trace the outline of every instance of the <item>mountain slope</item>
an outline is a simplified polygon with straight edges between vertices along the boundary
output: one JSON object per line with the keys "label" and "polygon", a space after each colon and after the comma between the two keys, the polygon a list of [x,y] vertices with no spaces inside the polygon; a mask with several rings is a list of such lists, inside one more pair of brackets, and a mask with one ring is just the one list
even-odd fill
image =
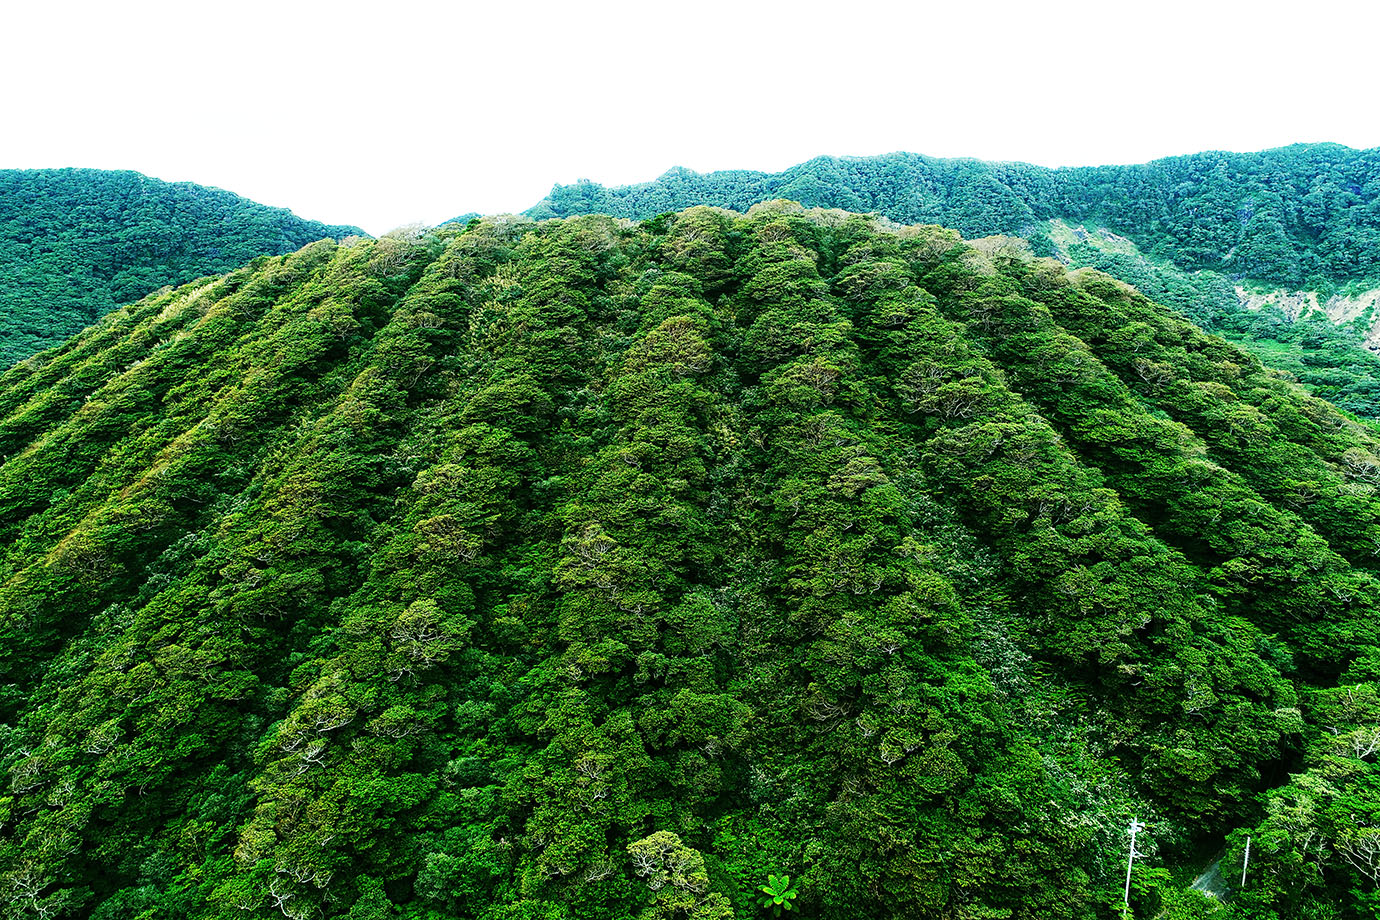
{"label": "mountain slope", "polygon": [[[678,168],[649,183],[610,189],[587,181],[560,187],[526,213],[536,219],[598,212],[637,220],[699,204],[744,210],[759,202],[785,197],[812,206],[878,213],[903,224],[932,223],[953,227],[969,237],[1008,233],[1029,239],[1040,255],[1056,255],[1072,265],[1100,268],[1149,291],[1196,322],[1253,349],[1270,363],[1294,373],[1315,392],[1369,418],[1380,418],[1380,359],[1361,346],[1374,332],[1375,315],[1357,318],[1358,328],[1337,332],[1322,316],[1292,315],[1279,309],[1249,310],[1234,289],[1237,282],[1330,294],[1347,285],[1380,286],[1380,150],[1355,150],[1334,144],[1304,144],[1256,153],[1209,152],[1138,165],[1051,169],[1024,164],[942,159],[902,153],[866,158],[818,158],[775,174],[733,170],[702,175]],[[1121,236],[1130,249],[1097,245],[1108,232]],[[1083,238],[1069,238],[1069,223]]]}
{"label": "mountain slope", "polygon": [[228,192],[186,183],[165,183],[131,171],[67,170],[0,170],[0,368],[61,342],[115,307],[135,300],[160,287],[231,270],[260,255],[282,255],[317,239],[361,234],[357,228],[328,226],[298,218],[285,210],[263,206]]}
{"label": "mountain slope", "polygon": [[[1,702],[0,894],[16,917],[754,917],[767,875],[790,874],[797,907],[819,917],[1109,917],[1118,913],[1127,820],[1150,819],[1133,899],[1139,917],[1183,898],[1175,877],[1229,835],[1254,833],[1253,879],[1237,902],[1290,915],[1325,905],[1362,917],[1368,871],[1347,857],[1370,833],[1363,814],[1378,803],[1366,739],[1380,672],[1380,445],[1374,432],[1110,277],[1032,258],[1018,240],[966,243],[939,227],[888,228],[858,216],[772,205],[744,217],[702,207],[635,226],[603,216],[535,223],[494,218],[461,229],[337,245],[328,240],[111,313],[48,358],[0,375],[0,646],[8,679]],[[1232,836],[1223,874],[1239,871],[1242,838]]]}

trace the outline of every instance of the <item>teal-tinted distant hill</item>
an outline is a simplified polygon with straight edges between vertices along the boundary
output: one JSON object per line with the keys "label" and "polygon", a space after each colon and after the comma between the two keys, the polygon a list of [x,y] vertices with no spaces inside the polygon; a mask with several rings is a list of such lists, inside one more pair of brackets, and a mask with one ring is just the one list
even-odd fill
{"label": "teal-tinted distant hill", "polygon": [[[873,157],[819,157],[776,174],[739,170],[700,174],[679,167],[648,183],[611,188],[587,181],[557,187],[525,215],[538,219],[594,213],[639,219],[700,204],[745,211],[756,203],[783,198],[818,207],[877,213],[904,224],[929,223],[952,227],[971,238],[1003,233],[1030,239],[1037,254],[1058,256],[1068,265],[1098,268],[1130,283],[1206,327],[1245,346],[1276,368],[1289,371],[1317,393],[1358,414],[1380,418],[1380,359],[1361,345],[1380,346],[1380,323],[1373,296],[1349,299],[1342,295],[1380,287],[1380,150],[1358,150],[1335,144],[1303,144],[1255,153],[1208,152],[1134,165],[1062,168],[897,153]],[[1318,309],[1246,309],[1236,288],[1315,292]]]}
{"label": "teal-tinted distant hill", "polygon": [[1208,152],[1134,165],[1052,169],[1028,164],[937,158],[905,153],[863,158],[820,157],[775,174],[735,170],[704,175],[673,168],[654,182],[610,189],[587,181],[554,188],[549,196],[526,213],[535,219],[594,212],[639,219],[699,203],[742,211],[761,201],[785,197],[809,206],[876,212],[902,223],[944,223],[973,238],[997,233],[1041,237],[1041,222],[1056,219],[1096,222],[1132,239],[1147,256],[1164,258],[1188,269],[1209,269],[1233,276],[1295,286],[1380,278],[1380,149],[1360,151],[1336,144],[1302,144],[1255,153]]}
{"label": "teal-tinted distant hill", "polygon": [[258,256],[290,253],[315,240],[363,234],[359,229],[304,220],[284,209],[265,206],[224,190],[187,183],[168,183],[130,171],[64,169],[0,171],[0,366],[6,366],[59,343],[114,308],[133,301],[161,287],[235,269]]}

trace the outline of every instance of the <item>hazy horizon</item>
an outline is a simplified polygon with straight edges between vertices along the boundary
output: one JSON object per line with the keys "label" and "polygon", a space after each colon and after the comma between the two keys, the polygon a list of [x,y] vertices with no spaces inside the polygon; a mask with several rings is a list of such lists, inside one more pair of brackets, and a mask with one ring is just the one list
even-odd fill
{"label": "hazy horizon", "polygon": [[[1371,110],[1365,24],[1377,14],[1323,1],[1305,18],[1256,11],[1248,18],[1182,1],[1126,10],[1082,0],[1039,7],[998,1],[976,15],[957,9],[895,11],[888,3],[856,3],[844,14],[825,4],[747,5],[714,0],[687,13],[623,1],[578,5],[541,2],[470,10],[403,1],[386,11],[363,2],[276,4],[253,0],[226,12],[161,2],[17,9],[12,33],[23,38],[0,64],[11,94],[0,168],[128,168],[156,178],[215,186],[320,222],[357,225],[374,234],[415,221],[432,225],[461,213],[519,211],[539,201],[553,186],[585,178],[610,186],[648,181],[677,165],[702,173],[730,168],[775,172],[820,155],[866,156],[898,151],[1054,166],[1134,163],[1209,150],[1249,151],[1323,140],[1360,148],[1380,146],[1380,122],[1357,115]],[[1327,68],[1294,65],[1302,53],[1326,46]]]}

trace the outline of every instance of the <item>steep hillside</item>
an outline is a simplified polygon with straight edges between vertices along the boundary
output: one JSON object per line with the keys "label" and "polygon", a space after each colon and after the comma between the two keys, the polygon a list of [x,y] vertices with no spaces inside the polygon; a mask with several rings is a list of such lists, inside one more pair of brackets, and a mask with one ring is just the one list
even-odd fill
{"label": "steep hillside", "polygon": [[635,225],[600,216],[542,223],[490,219],[431,234],[310,247],[119,309],[48,357],[0,376],[0,655],[4,658],[0,895],[11,915],[62,918],[743,918],[761,916],[764,885],[811,917],[1111,918],[1119,915],[1129,820],[1146,820],[1133,887],[1135,916],[1202,917],[1209,906],[1187,884],[1225,845],[1222,878],[1238,879],[1246,834],[1254,837],[1247,885],[1217,917],[1368,917],[1374,896],[1380,663],[1380,444],[1372,431],[1111,277],[1031,257],[1022,243],[773,204],[743,217],[702,207]]}
{"label": "steep hillside", "polygon": [[225,191],[184,183],[165,183],[133,172],[67,169],[57,170],[0,171],[0,369],[62,341],[116,307],[138,299],[158,288],[232,270],[261,255],[281,255],[327,236],[338,239],[362,232],[353,227],[332,227],[298,218],[286,210],[263,206]]}
{"label": "steep hillside", "polygon": [[[1255,312],[1265,301],[1236,298],[1233,287],[1242,280],[1328,299],[1349,283],[1375,288],[1380,280],[1380,150],[1359,151],[1333,144],[1307,144],[1256,153],[1202,153],[1139,165],[1051,169],[1024,164],[940,159],[911,154],[861,158],[818,158],[776,174],[736,171],[701,174],[674,169],[653,182],[613,189],[587,182],[557,187],[527,215],[538,218],[594,213],[641,219],[699,204],[744,210],[761,201],[786,197],[813,206],[877,213],[904,224],[935,223],[953,227],[970,237],[1010,233],[1030,240],[1039,255],[1056,255],[1072,265],[1098,268],[1145,289],[1198,323],[1251,349],[1273,365],[1290,371],[1315,392],[1367,417],[1380,418],[1380,358],[1365,349],[1371,326],[1334,330],[1290,314],[1273,306]],[[1109,236],[1123,240],[1126,246],[1105,245]]]}
{"label": "steep hillside", "polygon": [[1091,229],[1056,219],[1043,223],[1035,237],[1053,247],[1057,257],[1070,266],[1094,267],[1131,284],[1148,295],[1253,353],[1272,368],[1290,373],[1312,392],[1351,412],[1372,419],[1380,419],[1380,354],[1374,353],[1374,291],[1364,290],[1364,283],[1347,288],[1363,288],[1353,296],[1343,291],[1322,298],[1315,292],[1262,291],[1260,282],[1248,287],[1210,270],[1187,272],[1144,255],[1133,242],[1104,228]]}

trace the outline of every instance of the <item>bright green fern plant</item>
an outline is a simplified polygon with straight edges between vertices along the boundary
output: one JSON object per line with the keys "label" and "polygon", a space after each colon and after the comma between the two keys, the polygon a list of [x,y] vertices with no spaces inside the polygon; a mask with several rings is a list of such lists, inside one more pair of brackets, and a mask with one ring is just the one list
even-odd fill
{"label": "bright green fern plant", "polygon": [[776,916],[780,915],[782,911],[789,911],[793,909],[792,900],[798,896],[798,890],[791,886],[791,880],[789,874],[780,876],[769,874],[767,885],[761,886],[759,890],[764,894],[761,903],[764,908],[772,908]]}

